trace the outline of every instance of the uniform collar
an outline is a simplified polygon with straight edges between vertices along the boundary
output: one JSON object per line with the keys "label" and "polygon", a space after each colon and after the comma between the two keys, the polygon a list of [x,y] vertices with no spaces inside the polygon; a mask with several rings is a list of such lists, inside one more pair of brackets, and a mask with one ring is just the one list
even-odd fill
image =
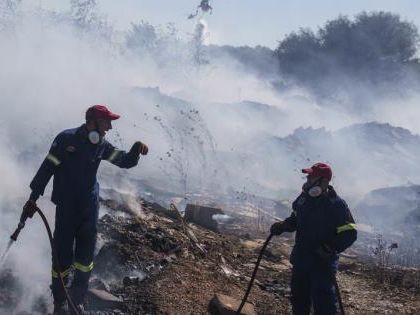
{"label": "uniform collar", "polygon": [[327,196],[330,198],[336,198],[337,196],[337,194],[334,188],[332,187],[334,186],[329,185],[328,187]]}
{"label": "uniform collar", "polygon": [[87,124],[82,124],[79,128],[78,126],[77,132],[76,132],[82,142],[89,142],[88,139],[88,131],[86,125]]}

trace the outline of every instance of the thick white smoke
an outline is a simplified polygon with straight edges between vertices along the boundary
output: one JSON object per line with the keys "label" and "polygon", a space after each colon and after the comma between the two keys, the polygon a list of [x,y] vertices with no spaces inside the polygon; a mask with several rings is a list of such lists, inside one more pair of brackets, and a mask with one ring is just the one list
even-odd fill
{"label": "thick white smoke", "polygon": [[[382,101],[369,113],[351,113],[315,102],[309,93],[298,88],[290,88],[280,93],[273,90],[271,85],[243,68],[233,58],[221,57],[212,60],[201,48],[206,44],[209,28],[204,22],[200,22],[192,38],[184,40],[174,31],[163,29],[147,52],[127,47],[123,36],[104,23],[93,20],[91,24],[81,24],[66,12],[57,13],[31,8],[5,17],[0,37],[0,111],[0,143],[3,152],[0,159],[0,173],[3,177],[0,186],[1,244],[3,248],[17,223],[21,207],[29,194],[29,183],[43,159],[55,135],[62,130],[83,124],[85,109],[92,104],[105,103],[114,111],[122,115],[110,133],[111,142],[127,150],[135,140],[141,140],[150,146],[150,154],[142,159],[138,168],[127,171],[118,171],[110,166],[102,165],[103,187],[136,191],[136,180],[147,181],[150,185],[182,195],[203,191],[216,195],[236,190],[273,197],[282,195],[280,191],[298,192],[303,180],[299,169],[319,160],[332,162],[336,176],[334,182],[344,194],[352,195],[355,199],[371,189],[392,184],[404,184],[407,180],[406,171],[400,177],[398,171],[390,175],[374,160],[349,137],[341,136],[349,141],[334,141],[338,136],[333,134],[329,140],[328,133],[358,122],[376,120],[393,123],[419,133],[416,97],[402,98],[391,103]],[[23,300],[20,309],[29,310],[35,297],[46,294],[50,273],[50,257],[47,239],[38,217],[29,221],[18,242],[12,249],[7,264],[20,272],[22,281],[30,294],[28,299]],[[326,127],[325,146],[323,136],[314,147],[304,147],[303,137],[292,137],[277,145],[278,137],[286,137],[299,127]],[[39,202],[53,223],[54,209],[48,199],[48,194]],[[400,111],[402,102],[408,106],[405,112]],[[410,181],[420,180],[416,174]]]}

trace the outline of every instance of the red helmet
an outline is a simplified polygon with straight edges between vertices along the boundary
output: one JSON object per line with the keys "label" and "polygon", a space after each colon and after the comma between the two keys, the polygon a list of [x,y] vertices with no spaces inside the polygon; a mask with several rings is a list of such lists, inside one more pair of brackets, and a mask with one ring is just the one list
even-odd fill
{"label": "red helmet", "polygon": [[120,115],[113,113],[104,105],[95,105],[88,108],[85,115],[86,121],[90,121],[92,120],[99,119],[116,120],[120,118]]}
{"label": "red helmet", "polygon": [[321,177],[325,178],[329,181],[331,181],[332,177],[332,171],[330,166],[324,163],[317,163],[313,165],[310,168],[302,169],[302,173],[310,174],[317,177]]}

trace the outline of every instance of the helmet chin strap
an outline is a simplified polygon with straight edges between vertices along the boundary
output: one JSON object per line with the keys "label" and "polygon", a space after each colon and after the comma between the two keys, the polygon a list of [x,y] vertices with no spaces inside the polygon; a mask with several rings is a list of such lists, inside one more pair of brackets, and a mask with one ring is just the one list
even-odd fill
{"label": "helmet chin strap", "polygon": [[100,143],[101,142],[101,138],[100,134],[98,130],[99,128],[96,120],[94,121],[95,125],[95,129],[90,131],[89,130],[88,137],[89,141],[93,144],[96,145]]}

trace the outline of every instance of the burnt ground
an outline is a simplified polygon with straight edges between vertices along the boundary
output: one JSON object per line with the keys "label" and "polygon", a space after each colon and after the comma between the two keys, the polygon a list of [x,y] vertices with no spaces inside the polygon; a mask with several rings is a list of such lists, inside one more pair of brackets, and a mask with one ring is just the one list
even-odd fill
{"label": "burnt ground", "polygon": [[[108,255],[113,256],[119,264],[126,267],[126,276],[136,270],[141,270],[148,276],[142,281],[126,281],[126,286],[122,282],[124,274],[114,272],[113,279],[118,279],[110,289],[113,293],[124,298],[127,314],[208,314],[208,303],[216,292],[226,294],[240,300],[245,291],[257,257],[266,235],[260,235],[260,238],[251,237],[248,233],[239,233],[240,229],[227,230],[222,234],[211,231],[192,224],[187,225],[172,212],[156,211],[150,207],[144,210],[143,219],[106,216],[101,219],[100,230],[103,235],[107,235],[108,243],[98,255],[97,262],[97,274],[101,277],[111,276],[107,272],[116,268],[104,268],[100,260],[109,247]],[[387,273],[387,281],[379,277],[377,267],[358,262],[356,255],[347,255],[351,258],[342,258],[341,268],[338,277],[347,314],[417,314],[420,307],[420,273],[418,269],[399,269],[395,267]],[[259,314],[290,314],[289,296],[290,266],[288,258],[294,240],[281,237],[274,240],[267,250],[257,275],[257,279],[248,300],[254,304]]]}
{"label": "burnt ground", "polygon": [[[240,237],[230,235],[223,235],[191,225],[188,226],[201,244],[203,251],[184,233],[183,224],[179,221],[159,216],[153,216],[142,222],[134,219],[122,219],[109,216],[105,216],[101,221],[100,230],[112,236],[112,240],[98,253],[97,275],[102,278],[124,278],[124,273],[120,271],[110,273],[108,264],[99,262],[100,257],[112,256],[102,260],[117,262],[127,266],[125,276],[133,273],[133,268],[144,271],[148,276],[142,281],[126,285],[113,285],[112,292],[117,295],[123,296],[127,307],[126,312],[130,314],[207,314],[208,303],[215,293],[223,293],[238,298],[242,296],[253,267],[252,263],[256,257],[253,248],[242,245]],[[256,286],[252,293],[251,300],[260,301],[256,305],[261,314],[282,314],[288,311],[287,297],[277,296]]]}
{"label": "burnt ground", "polygon": [[[256,235],[251,233],[245,228],[224,229],[224,233],[217,233],[192,224],[185,224],[174,210],[166,210],[156,205],[148,205],[144,207],[140,217],[131,215],[133,202],[128,205],[104,200],[106,207],[117,210],[101,218],[98,227],[101,248],[95,259],[96,267],[92,278],[100,279],[108,291],[123,300],[123,306],[119,310],[110,308],[100,314],[208,314],[208,303],[216,292],[226,294],[240,300],[245,291],[260,249],[264,241],[265,234]],[[386,278],[375,266],[363,263],[353,254],[341,259],[341,265],[338,277],[347,314],[417,314],[420,307],[420,273],[418,269],[392,268],[386,272]],[[259,314],[290,314],[289,295],[290,265],[287,259],[294,241],[289,237],[278,237],[271,242],[261,263],[254,286],[248,300],[253,304]],[[21,289],[15,280],[12,271],[1,273],[0,282],[0,309],[7,309],[9,314],[14,314],[14,305]],[[38,312],[43,309],[44,305],[38,305]]]}

